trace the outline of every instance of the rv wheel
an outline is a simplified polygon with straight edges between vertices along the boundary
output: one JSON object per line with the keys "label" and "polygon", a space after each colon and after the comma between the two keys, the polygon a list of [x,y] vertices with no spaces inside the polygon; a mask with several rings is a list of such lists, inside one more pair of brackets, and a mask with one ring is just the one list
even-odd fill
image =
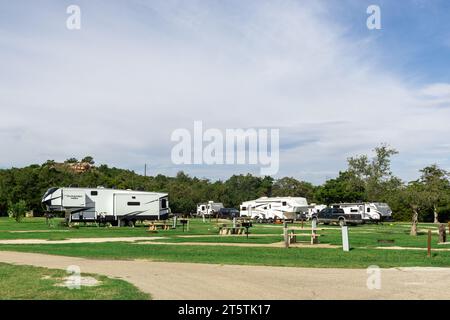
{"label": "rv wheel", "polygon": [[128,226],[130,227],[134,227],[135,226],[135,222],[133,220],[129,220],[128,222]]}

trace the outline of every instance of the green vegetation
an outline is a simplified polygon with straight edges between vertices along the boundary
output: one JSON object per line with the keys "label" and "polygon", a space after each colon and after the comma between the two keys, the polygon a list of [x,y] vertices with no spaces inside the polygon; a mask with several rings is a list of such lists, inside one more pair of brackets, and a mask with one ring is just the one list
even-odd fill
{"label": "green vegetation", "polygon": [[154,261],[184,262],[203,263],[276,266],[341,268],[366,268],[371,265],[376,265],[383,267],[430,266],[439,267],[450,267],[450,252],[434,252],[432,258],[427,258],[425,251],[402,250],[381,250],[356,248],[348,252],[336,249],[292,248],[287,249],[281,248],[249,247],[215,246],[186,246],[119,243],[93,243],[91,244],[67,244],[29,245],[0,245],[0,250],[42,253],[69,256],[102,259],[150,259]]}
{"label": "green vegetation", "polygon": [[111,279],[104,276],[86,274],[82,274],[83,277],[89,276],[94,278],[100,282],[95,286],[82,286],[78,289],[76,288],[70,289],[60,284],[64,284],[64,278],[69,275],[64,271],[37,267],[12,265],[0,263],[0,299],[5,300],[12,300],[22,299],[31,300],[35,299],[44,300],[50,299],[55,300],[137,300],[150,299],[150,296],[141,292],[134,286],[123,280]]}
{"label": "green vegetation", "polygon": [[79,162],[73,157],[60,164],[50,160],[41,165],[36,164],[25,167],[0,170],[0,215],[6,215],[11,204],[24,200],[29,210],[33,210],[37,213],[42,213],[41,197],[48,188],[58,186],[69,186],[90,187],[99,185],[121,189],[146,190],[168,192],[170,196],[170,205],[172,212],[183,213],[195,212],[197,203],[213,199],[222,202],[227,207],[237,207],[244,201],[264,196],[305,196],[309,202],[323,203],[365,201],[377,201],[386,202],[391,206],[396,221],[410,221],[414,220],[431,222],[438,220],[442,222],[448,220],[450,213],[450,186],[448,173],[435,165],[431,165],[421,170],[421,176],[417,181],[409,182],[400,181],[390,170],[391,158],[398,152],[384,144],[374,149],[374,156],[361,155],[349,158],[347,169],[340,172],[338,177],[326,181],[323,185],[315,186],[310,183],[290,177],[286,177],[275,180],[271,177],[257,177],[250,175],[234,175],[225,181],[212,181],[189,176],[180,171],[174,178],[160,175],[146,177],[129,170],[111,168],[104,164],[94,167],[95,160],[89,156],[83,158],[82,162],[91,164],[86,171],[78,172],[70,165]]}
{"label": "green vegetation", "polygon": [[[133,228],[112,228],[89,226],[81,226],[76,229],[64,227],[50,228],[43,218],[27,218],[20,224],[15,223],[13,219],[4,218],[0,220],[0,240],[11,239],[49,239],[53,240],[74,238],[103,237],[143,237],[148,236],[159,237],[149,242],[163,242],[168,244],[155,244],[139,242],[134,243],[118,242],[68,244],[0,244],[0,250],[32,252],[101,259],[148,259],[163,261],[233,264],[316,267],[344,267],[364,268],[373,263],[382,267],[417,266],[433,266],[450,267],[450,251],[434,250],[431,258],[427,257],[426,250],[376,249],[381,247],[427,248],[427,229],[437,231],[436,224],[422,223],[418,224],[418,235],[414,237],[410,236],[410,223],[386,223],[382,225],[363,225],[349,228],[350,243],[352,248],[351,252],[342,252],[341,248],[296,248],[270,247],[270,245],[283,242],[281,225],[256,224],[251,228],[249,238],[245,236],[218,236],[218,225],[214,219],[203,224],[202,219],[192,219],[190,225],[190,230],[183,232],[180,226],[175,230],[159,230],[155,233],[149,233],[144,225]],[[341,234],[340,227],[331,225],[327,226],[319,225],[320,243],[341,246]],[[304,231],[298,223],[290,226],[300,228],[296,232],[298,242],[310,243],[310,223],[304,223]],[[235,243],[266,244],[268,247],[223,246],[222,243]],[[437,245],[438,236],[434,232],[432,240],[432,249],[450,249],[449,244]],[[219,243],[215,245],[177,245],[185,242],[206,243]],[[219,224],[226,223],[230,225],[232,221],[219,220]]]}
{"label": "green vegetation", "polygon": [[9,217],[14,218],[16,222],[20,222],[24,217],[27,209],[26,203],[24,200],[20,200],[20,201],[16,203],[12,203],[10,202],[8,206],[8,213]]}

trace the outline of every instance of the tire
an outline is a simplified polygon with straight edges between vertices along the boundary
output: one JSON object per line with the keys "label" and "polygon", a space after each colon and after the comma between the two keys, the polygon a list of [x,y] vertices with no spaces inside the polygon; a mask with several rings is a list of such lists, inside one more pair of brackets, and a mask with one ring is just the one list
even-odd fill
{"label": "tire", "polygon": [[127,225],[130,227],[135,227],[135,221],[131,220],[129,220],[128,222],[127,220]]}

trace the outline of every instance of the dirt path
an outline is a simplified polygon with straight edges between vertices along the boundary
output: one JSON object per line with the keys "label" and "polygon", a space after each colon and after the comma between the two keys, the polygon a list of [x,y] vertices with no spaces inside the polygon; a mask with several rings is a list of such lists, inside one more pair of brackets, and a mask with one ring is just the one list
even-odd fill
{"label": "dirt path", "polygon": [[51,268],[65,269],[70,265],[79,265],[82,272],[102,274],[107,276],[125,279],[145,292],[150,293],[154,299],[320,299],[450,299],[450,268],[407,268],[381,269],[381,289],[369,290],[366,285],[368,277],[366,269],[341,269],[246,266],[156,262],[141,260],[130,261],[112,260],[94,260],[60,256],[0,251],[0,262],[39,266]]}
{"label": "dirt path", "polygon": [[166,239],[166,237],[112,237],[108,238],[75,238],[60,240],[35,239],[18,239],[4,240],[0,240],[0,244],[58,244],[79,243],[92,243],[115,242],[124,242],[147,241],[163,239]]}

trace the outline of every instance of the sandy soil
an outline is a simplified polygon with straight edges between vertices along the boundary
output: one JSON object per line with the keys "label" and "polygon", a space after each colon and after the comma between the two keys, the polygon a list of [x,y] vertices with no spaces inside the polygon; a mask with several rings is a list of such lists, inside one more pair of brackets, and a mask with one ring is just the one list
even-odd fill
{"label": "sandy soil", "polygon": [[[142,242],[136,243],[142,245],[168,245],[191,246],[222,246],[245,247],[258,247],[279,248],[283,248],[286,244],[283,242],[279,242],[267,244],[251,243],[236,243],[214,242],[164,242],[150,241],[148,242]],[[341,247],[329,244],[317,244],[313,245],[305,243],[297,243],[289,245],[290,247],[327,248],[339,248]]]}
{"label": "sandy soil", "polygon": [[112,260],[97,260],[27,253],[7,252],[0,252],[0,261],[3,262],[63,269],[70,265],[79,265],[82,272],[95,273],[125,279],[145,292],[150,293],[154,299],[314,299],[450,299],[450,268],[405,268],[381,269],[381,288],[369,290],[367,286],[368,276],[366,269],[299,268],[281,267],[224,265],[156,262],[141,260],[130,261]]}

